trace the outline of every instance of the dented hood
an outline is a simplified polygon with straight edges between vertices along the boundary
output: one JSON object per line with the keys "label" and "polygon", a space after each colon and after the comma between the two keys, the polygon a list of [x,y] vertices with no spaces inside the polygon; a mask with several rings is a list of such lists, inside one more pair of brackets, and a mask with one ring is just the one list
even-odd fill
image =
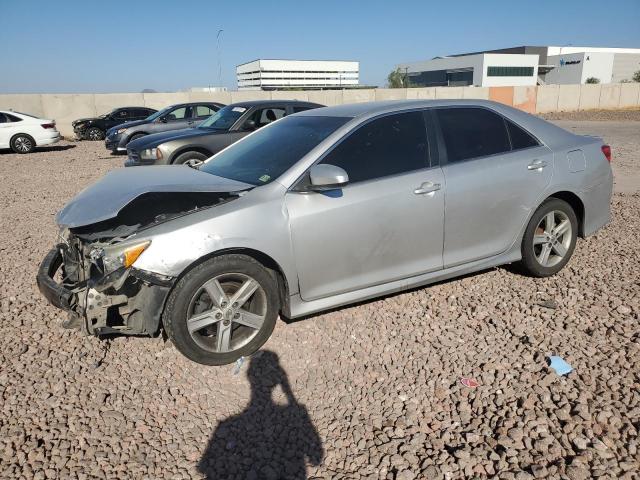
{"label": "dented hood", "polygon": [[75,228],[93,224],[116,217],[121,210],[136,198],[147,193],[156,192],[211,192],[228,193],[241,191],[254,187],[252,185],[212,175],[189,167],[167,165],[169,166],[149,166],[119,169],[109,173],[97,182],[83,190],[75,197],[57,214],[56,221],[62,227]]}

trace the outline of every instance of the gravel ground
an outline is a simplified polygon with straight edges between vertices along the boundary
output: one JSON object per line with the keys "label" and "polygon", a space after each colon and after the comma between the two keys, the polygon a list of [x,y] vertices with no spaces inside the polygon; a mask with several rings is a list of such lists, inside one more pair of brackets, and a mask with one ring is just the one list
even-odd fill
{"label": "gravel ground", "polygon": [[[185,359],[160,338],[116,338],[104,341],[60,328],[63,315],[42,298],[33,282],[38,264],[55,241],[54,214],[72,195],[110,169],[119,167],[124,158],[107,156],[101,143],[64,144],[28,156],[0,153],[0,209],[3,229],[0,233],[0,320],[5,332],[0,338],[0,478],[218,478],[372,478],[376,479],[453,478],[639,478],[640,366],[639,194],[617,193],[613,200],[614,223],[596,235],[579,242],[572,261],[557,277],[539,280],[520,276],[511,268],[496,269],[286,324],[280,321],[264,349],[239,367],[206,368]],[[639,127],[627,134],[603,124],[577,126],[609,137],[616,154],[615,161],[638,173]],[[576,370],[561,378],[546,367],[546,355],[562,355]],[[461,385],[461,377],[471,377],[480,384],[476,389]]]}
{"label": "gravel ground", "polygon": [[593,110],[566,112],[553,112],[539,115],[543,118],[550,120],[555,120],[584,121],[640,121],[640,109],[634,108],[628,108],[630,109],[610,110]]}

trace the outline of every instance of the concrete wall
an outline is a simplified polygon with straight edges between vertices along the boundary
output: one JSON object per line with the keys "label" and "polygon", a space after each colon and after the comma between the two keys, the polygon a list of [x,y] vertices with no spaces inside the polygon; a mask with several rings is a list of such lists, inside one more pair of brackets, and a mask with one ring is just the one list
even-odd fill
{"label": "concrete wall", "polygon": [[509,105],[531,113],[596,109],[611,109],[640,107],[640,84],[635,83],[625,84],[521,86],[511,87],[443,87],[396,89],[331,90],[319,91],[272,91],[144,93],[110,94],[0,94],[0,110],[14,110],[50,119],[55,119],[62,134],[66,136],[73,136],[71,122],[76,119],[96,116],[121,106],[145,106],[158,109],[176,103],[194,101],[214,101],[226,104],[250,100],[287,99],[306,100],[324,105],[331,105],[388,100],[419,99],[489,99]]}

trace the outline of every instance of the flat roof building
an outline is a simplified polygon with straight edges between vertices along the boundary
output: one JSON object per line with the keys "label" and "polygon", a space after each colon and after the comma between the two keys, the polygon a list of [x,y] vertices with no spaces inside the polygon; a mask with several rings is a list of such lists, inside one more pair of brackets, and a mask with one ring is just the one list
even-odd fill
{"label": "flat roof building", "polygon": [[279,60],[259,59],[236,66],[238,90],[313,89],[329,89],[352,88],[359,86],[359,61],[329,61],[307,60]]}
{"label": "flat roof building", "polygon": [[513,47],[439,57],[426,61],[400,64],[396,67],[405,75],[410,86],[422,86],[471,85],[482,86],[509,86],[547,84],[575,84],[586,83],[587,79],[597,78],[600,83],[615,83],[631,80],[634,72],[640,70],[640,49],[634,48],[585,47],[571,46],[518,46]]}

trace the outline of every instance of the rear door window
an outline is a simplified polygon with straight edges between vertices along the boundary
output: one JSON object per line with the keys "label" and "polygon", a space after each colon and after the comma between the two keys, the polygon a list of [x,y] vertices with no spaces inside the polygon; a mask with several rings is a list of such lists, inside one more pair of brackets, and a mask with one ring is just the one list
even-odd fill
{"label": "rear door window", "polygon": [[428,145],[424,120],[422,112],[407,112],[386,116],[372,121],[360,127],[340,143],[323,159],[321,163],[334,165],[343,168],[349,176],[349,183],[353,183],[385,177],[426,168],[428,164]]}
{"label": "rear door window", "polygon": [[446,148],[448,162],[453,163],[473,158],[509,152],[511,148],[506,126],[503,117],[485,108],[440,108],[435,110],[439,121]]}

